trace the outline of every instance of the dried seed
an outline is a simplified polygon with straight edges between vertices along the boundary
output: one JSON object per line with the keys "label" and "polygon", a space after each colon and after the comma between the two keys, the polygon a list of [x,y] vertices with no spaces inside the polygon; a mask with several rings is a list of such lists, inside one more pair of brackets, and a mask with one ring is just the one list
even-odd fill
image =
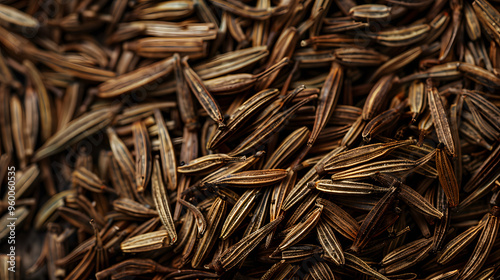
{"label": "dried seed", "polygon": [[371,141],[371,138],[381,132],[389,128],[389,125],[397,120],[401,114],[404,107],[406,107],[407,101],[406,99],[397,106],[389,109],[381,113],[368,122],[364,128],[362,135],[364,141],[367,142]]}
{"label": "dried seed", "polygon": [[167,188],[170,190],[175,190],[177,187],[177,171],[176,166],[175,151],[164,120],[159,110],[155,110],[155,118],[158,128],[158,137],[160,141],[160,154],[162,166],[163,179],[167,184]]}
{"label": "dried seed", "polygon": [[113,155],[123,174],[128,181],[132,184],[135,180],[134,181],[135,175],[135,166],[133,162],[132,156],[129,151],[125,145],[118,137],[116,133],[113,129],[109,128],[107,130],[107,134],[110,141],[111,150],[113,151]]}
{"label": "dried seed", "polygon": [[74,171],[72,175],[72,183],[77,186],[80,186],[92,192],[99,193],[109,192],[114,193],[114,190],[107,187],[101,179],[95,174],[90,171],[84,167],[80,167],[80,168]]}
{"label": "dried seed", "polygon": [[53,135],[44,143],[42,147],[37,150],[33,158],[33,161],[37,161],[46,157],[54,154],[63,150],[72,144],[77,142],[94,133],[106,127],[112,120],[117,110],[117,107],[105,107],[107,108],[100,109],[87,113],[72,121],[64,128]]}
{"label": "dried seed", "polygon": [[278,95],[279,91],[276,89],[267,89],[259,92],[249,98],[241,105],[240,105],[230,117],[228,121],[227,126],[225,130],[217,130],[210,140],[207,145],[207,149],[212,149],[220,145],[223,141],[229,137],[239,128],[248,121],[250,117],[256,113],[264,106],[268,105],[270,101]]}
{"label": "dried seed", "polygon": [[178,167],[177,170],[180,173],[198,175],[204,175],[210,173],[223,166],[228,162],[239,161],[243,161],[247,159],[244,157],[232,157],[225,154],[210,154],[193,160],[186,164]]}
{"label": "dried seed", "polygon": [[74,197],[76,196],[76,190],[67,190],[58,193],[43,204],[41,208],[38,212],[35,218],[35,222],[34,224],[36,229],[40,229],[47,223],[54,218],[53,214],[56,212],[59,207],[64,206],[64,199]]}
{"label": "dried seed", "polygon": [[316,261],[312,266],[309,271],[311,276],[314,280],[329,279],[335,279],[334,275],[330,268],[326,263],[321,261]]}
{"label": "dried seed", "polygon": [[409,94],[409,101],[410,109],[413,115],[412,116],[412,122],[415,122],[417,118],[423,111],[425,107],[427,97],[425,93],[424,83],[418,81],[414,81],[410,86],[408,96]]}
{"label": "dried seed", "polygon": [[23,110],[21,102],[17,96],[12,96],[10,102],[10,108],[12,124],[11,123],[12,133],[12,140],[13,138],[17,157],[21,162],[21,166],[23,169],[26,165],[26,154],[25,139],[23,136],[23,127],[24,125]]}
{"label": "dried seed", "polygon": [[142,218],[147,218],[151,217],[156,216],[158,215],[157,211],[154,210],[149,208],[142,204],[133,200],[125,198],[120,198],[113,201],[113,207],[116,211],[121,212],[133,217]]}
{"label": "dried seed", "polygon": [[[281,181],[281,183],[273,188],[270,197],[271,197],[271,201],[269,209],[270,221],[273,221],[279,217],[282,211],[282,206],[285,198],[287,194],[294,185],[296,181],[297,177],[297,173],[295,171],[287,169],[288,173],[285,179]],[[271,236],[267,238],[266,247],[273,237]]]}
{"label": "dried seed", "polygon": [[398,251],[400,255],[405,255],[408,257],[398,260],[394,260],[394,263],[388,265],[383,269],[385,273],[392,274],[396,273],[413,266],[424,259],[428,256],[432,248],[432,244],[428,243],[424,246],[419,248],[413,248],[412,249],[413,245],[418,245],[414,247],[418,247],[419,243],[415,244],[413,242],[408,244],[403,248],[399,248],[392,252]]}
{"label": "dried seed", "polygon": [[229,236],[233,234],[235,230],[236,230],[246,217],[252,209],[259,192],[257,189],[251,189],[244,192],[243,194],[233,207],[225,220],[224,224],[223,224],[220,236],[221,240],[226,240]]}
{"label": "dried seed", "polygon": [[500,44],[499,16],[499,12],[486,0],[475,0],[472,5],[476,14],[484,29],[490,36],[492,38],[499,44]]}
{"label": "dried seed", "polygon": [[329,73],[321,90],[320,94],[318,98],[318,105],[316,109],[316,113],[315,122],[307,144],[308,146],[312,146],[318,136],[329,120],[335,106],[337,102],[339,93],[341,89],[341,82],[343,78],[343,70],[342,66],[336,63],[332,63]]}
{"label": "dried seed", "polygon": [[386,188],[382,188],[372,184],[362,182],[352,181],[342,181],[322,180],[314,182],[314,187],[318,190],[329,193],[341,195],[364,195],[383,192],[385,192],[388,190]]}
{"label": "dried seed", "polygon": [[213,264],[215,270],[220,271],[228,270],[237,265],[240,261],[245,259],[251,251],[253,251],[262,240],[282,221],[282,217],[281,217],[248,235],[222,253],[217,260]]}
{"label": "dried seed", "polygon": [[148,184],[151,176],[152,165],[151,152],[151,144],[149,138],[148,130],[143,122],[138,121],[132,124],[132,128],[134,140],[134,146],[137,153],[135,166],[136,174],[135,179],[137,187],[138,192],[143,192],[145,188]]}
{"label": "dried seed", "polygon": [[207,256],[214,244],[218,235],[221,224],[222,218],[226,210],[227,203],[219,197],[217,197],[210,208],[207,217],[207,229],[201,240],[199,242],[191,261],[192,267],[198,267],[201,263]]}
{"label": "dried seed", "polygon": [[497,76],[481,67],[466,63],[460,63],[457,70],[464,72],[466,76],[474,81],[487,87],[495,88],[496,89],[500,88],[500,80]]}
{"label": "dried seed", "polygon": [[[363,221],[357,233],[352,246],[351,247],[352,252],[358,252],[363,249],[373,236],[377,228],[377,225],[381,223],[384,213],[386,213],[396,197],[396,187],[393,186],[377,203],[370,211]],[[346,259],[346,265],[347,263],[347,257]]]}
{"label": "dried seed", "polygon": [[367,4],[365,5],[359,5],[354,7],[349,10],[349,14],[356,20],[382,20],[390,18],[391,7],[383,5],[377,4]]}
{"label": "dried seed", "polygon": [[451,155],[455,155],[455,148],[448,119],[446,115],[445,110],[439,95],[436,89],[430,85],[428,83],[426,88],[429,106],[438,137],[439,141],[443,143]]}
{"label": "dried seed", "polygon": [[348,267],[361,273],[362,273],[379,280],[387,280],[389,279],[372,268],[364,261],[361,259],[349,253],[345,253],[344,256],[345,254],[346,267]]}
{"label": "dried seed", "polygon": [[250,235],[261,228],[262,228],[263,224],[264,224],[267,212],[267,207],[265,207],[269,204],[269,200],[271,191],[270,189],[266,189],[264,192],[260,201],[256,208],[252,218],[250,222],[246,228],[243,234],[245,237]]}
{"label": "dried seed", "polygon": [[295,262],[302,261],[311,257],[315,255],[315,254],[319,254],[323,253],[323,249],[321,247],[312,245],[299,245],[295,246],[292,246],[289,248],[283,251],[281,255],[282,260],[284,260],[290,263]]}
{"label": "dried seed", "polygon": [[319,174],[324,174],[324,164],[330,159],[345,149],[345,147],[338,147],[330,152],[325,156],[317,163],[316,163],[314,167],[310,169],[292,189],[286,197],[284,203],[283,201],[282,210],[286,211],[308,194],[311,190],[308,188],[306,188],[306,184],[311,181],[315,181],[315,180],[319,179]]}
{"label": "dried seed", "polygon": [[308,138],[310,131],[306,127],[302,127],[292,132],[287,138],[286,137],[280,145],[273,153],[273,154],[269,156],[266,163],[263,168],[266,169],[279,167],[281,163],[286,161],[294,152],[305,143]]}
{"label": "dried seed", "polygon": [[303,100],[281,113],[275,114],[270,120],[266,122],[261,124],[253,133],[242,141],[234,150],[229,153],[229,155],[234,156],[246,153],[252,149],[256,146],[264,142],[281,128],[284,122],[290,118],[298,109],[306,103],[315,98],[316,97],[312,97]]}
{"label": "dried seed", "polygon": [[330,172],[333,170],[349,167],[366,162],[386,154],[397,148],[414,143],[412,140],[406,140],[402,141],[397,141],[386,143],[380,143],[367,145],[342,152],[335,156],[325,163],[324,167],[325,171]]}
{"label": "dried seed", "polygon": [[218,103],[208,91],[204,85],[200,77],[191,68],[187,63],[187,59],[183,59],[184,74],[185,79],[191,90],[210,117],[217,123],[220,129],[225,129],[226,125],[223,119]]}
{"label": "dried seed", "polygon": [[206,229],[207,225],[205,218],[201,212],[197,207],[186,201],[182,199],[179,199],[178,202],[184,206],[186,206],[192,213],[195,219],[197,228],[198,230],[198,237],[201,237],[204,233]]}
{"label": "dried seed", "polygon": [[458,206],[459,202],[459,188],[453,168],[444,150],[439,148],[438,147],[436,154],[436,165],[438,173],[438,177],[440,182],[440,184],[443,189],[445,193],[450,207],[454,207]]}
{"label": "dried seed", "polygon": [[464,5],[465,27],[468,35],[471,40],[477,40],[480,36],[481,38],[481,29],[479,21],[472,7],[469,3],[464,3]]}
{"label": "dried seed", "polygon": [[266,170],[256,170],[246,171],[230,174],[220,178],[210,183],[216,185],[227,185],[239,187],[260,187],[271,184],[279,182],[285,178],[287,174],[287,170],[281,169],[270,169]]}
{"label": "dried seed", "polygon": [[258,46],[260,47],[255,47],[228,52],[214,57],[208,61],[193,68],[199,76],[199,77],[205,80],[217,77],[231,73],[249,66],[259,61],[268,56],[267,46]]}
{"label": "dried seed", "polygon": [[483,231],[480,236],[472,254],[460,273],[457,279],[468,279],[475,276],[479,271],[482,267],[490,253],[497,235],[500,224],[499,213],[500,215],[500,209],[495,205],[492,210],[492,214],[489,214],[487,219],[484,224]]}
{"label": "dried seed", "polygon": [[168,235],[167,230],[161,230],[134,236],[127,239],[120,244],[121,250],[125,253],[130,253],[145,252],[162,248],[166,247],[171,239]]}
{"label": "dried seed", "polygon": [[39,114],[40,114],[41,132],[42,140],[47,141],[53,133],[53,114],[51,106],[51,100],[48,94],[45,86],[42,80],[42,76],[41,74],[33,63],[27,60],[23,60],[23,64],[26,68],[28,76],[30,79],[36,91],[39,103],[38,102]]}
{"label": "dried seed", "polygon": [[370,92],[363,108],[362,116],[363,120],[370,120],[380,112],[380,110],[386,101],[388,92],[391,88],[393,83],[394,75],[390,74],[391,75],[386,75],[379,79],[379,80],[374,86]]}
{"label": "dried seed", "polygon": [[409,160],[399,160],[391,160],[379,161],[357,166],[344,171],[338,172],[332,175],[332,180],[336,181],[361,178],[365,178],[373,175],[379,172],[388,172],[392,173],[397,172],[408,170],[416,166],[416,162]]}
{"label": "dried seed", "polygon": [[[372,82],[376,79],[383,75],[395,72],[411,62],[421,55],[424,49],[420,46],[417,46],[406,51],[400,54],[389,60],[379,67],[368,80],[368,82]],[[402,78],[399,83],[403,82]],[[456,71],[456,67],[454,70]]]}
{"label": "dried seed", "polygon": [[172,58],[168,58],[161,61],[135,70],[104,82],[97,87],[99,91],[98,96],[102,98],[108,98],[115,97],[141,87],[156,80],[161,77],[166,75],[173,70],[173,64],[174,60]]}
{"label": "dried seed", "polygon": [[279,245],[277,250],[282,251],[286,249],[295,244],[304,238],[315,226],[318,221],[324,206],[319,205],[321,206],[317,207],[312,211],[305,217],[304,221],[299,223],[290,230],[287,234],[284,240]]}
{"label": "dried seed", "polygon": [[393,30],[389,30],[381,31],[369,36],[373,37],[378,43],[387,46],[391,47],[406,46],[412,44],[421,40],[426,37],[431,28],[428,24],[416,24],[411,26],[407,27],[398,28]]}
{"label": "dried seed", "polygon": [[335,235],[333,231],[329,225],[320,219],[320,220],[317,226],[317,235],[320,242],[328,257],[333,260],[336,265],[344,265],[345,261],[343,252],[342,247]]}
{"label": "dried seed", "polygon": [[152,189],[153,199],[157,210],[163,225],[165,226],[168,236],[170,239],[169,245],[173,245],[177,240],[177,235],[172,217],[169,200],[163,183],[160,168],[160,164],[157,156],[154,161],[154,165],[152,177]]}

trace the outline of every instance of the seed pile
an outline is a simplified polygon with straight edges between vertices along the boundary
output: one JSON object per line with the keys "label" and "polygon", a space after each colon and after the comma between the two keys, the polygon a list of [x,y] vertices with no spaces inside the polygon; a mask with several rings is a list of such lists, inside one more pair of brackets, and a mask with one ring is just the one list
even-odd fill
{"label": "seed pile", "polygon": [[[5,264],[9,256],[1,254],[0,279],[156,279],[493,279],[500,276],[500,197],[500,6],[498,1],[390,0],[383,1],[323,0],[286,1],[192,0],[151,1],[147,0],[5,1],[0,4],[0,181],[4,187],[9,165],[16,168],[15,217],[17,221],[18,273],[10,273]],[[7,188],[2,187],[0,234],[2,250],[6,247],[8,208]],[[32,236],[43,236],[40,244]]]}

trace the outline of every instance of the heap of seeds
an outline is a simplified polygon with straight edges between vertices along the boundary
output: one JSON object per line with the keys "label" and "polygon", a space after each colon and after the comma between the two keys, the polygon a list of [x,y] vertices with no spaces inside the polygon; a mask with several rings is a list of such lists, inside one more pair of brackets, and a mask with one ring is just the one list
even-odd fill
{"label": "heap of seeds", "polygon": [[[1,279],[316,279],[495,279],[500,276],[500,180],[500,2],[492,0],[391,0],[369,1],[339,0],[174,0],[164,1],[142,0],[2,0],[0,6],[0,196]],[[16,217],[17,272],[8,271],[8,222]],[[15,210],[9,207],[7,169],[15,166]]]}

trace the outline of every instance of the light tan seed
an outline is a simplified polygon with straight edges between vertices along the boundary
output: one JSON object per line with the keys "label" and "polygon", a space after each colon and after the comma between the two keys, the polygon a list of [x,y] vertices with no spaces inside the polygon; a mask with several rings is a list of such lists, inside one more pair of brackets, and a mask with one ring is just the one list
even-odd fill
{"label": "light tan seed", "polygon": [[154,161],[154,165],[151,184],[152,188],[153,199],[157,210],[161,220],[166,229],[169,240],[170,238],[169,244],[172,245],[177,241],[177,235],[174,222],[172,217],[168,195],[167,194],[162,180],[161,171],[159,160],[157,155]]}
{"label": "light tan seed", "polygon": [[381,20],[386,19],[390,17],[391,7],[383,5],[377,4],[367,4],[363,5],[359,5],[354,7],[350,9],[349,14],[356,20],[360,19],[365,20]]}
{"label": "light tan seed", "polygon": [[260,187],[268,185],[279,182],[285,178],[287,174],[287,170],[281,169],[270,169],[266,170],[256,170],[246,171],[230,174],[229,174],[209,184],[222,185],[226,185],[244,187]]}
{"label": "light tan seed", "polygon": [[155,231],[131,237],[122,242],[120,245],[121,250],[125,253],[131,253],[146,252],[163,248],[169,246],[167,245],[171,239],[168,235],[167,230],[158,230],[160,231]]}

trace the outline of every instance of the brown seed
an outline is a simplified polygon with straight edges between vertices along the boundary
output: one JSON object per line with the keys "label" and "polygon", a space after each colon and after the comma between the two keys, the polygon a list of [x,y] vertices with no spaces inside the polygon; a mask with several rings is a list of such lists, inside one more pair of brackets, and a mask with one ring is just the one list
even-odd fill
{"label": "brown seed", "polygon": [[245,171],[237,173],[229,174],[210,183],[210,184],[221,185],[226,185],[244,187],[260,187],[271,184],[279,182],[285,178],[287,174],[287,171],[283,169],[269,169],[267,170],[257,170]]}
{"label": "brown seed", "polygon": [[287,234],[284,240],[279,245],[277,250],[282,251],[291,246],[295,244],[305,237],[315,226],[318,221],[324,206],[320,206],[316,208],[308,214],[304,221],[299,223],[290,230]]}
{"label": "brown seed", "polygon": [[459,200],[459,188],[453,168],[444,150],[439,148],[438,147],[436,154],[436,165],[438,173],[440,184],[443,189],[445,193],[450,207],[454,207],[458,206]]}
{"label": "brown seed", "polygon": [[476,275],[479,271],[485,262],[492,248],[497,235],[500,224],[500,220],[498,215],[500,212],[497,206],[494,206],[492,210],[493,214],[489,214],[477,243],[469,259],[463,268],[463,269],[457,279],[468,279]]}
{"label": "brown seed", "polygon": [[390,279],[386,277],[378,272],[374,269],[369,266],[366,262],[359,258],[349,253],[345,253],[346,267],[348,267],[361,273],[362,273],[379,280],[387,280]]}
{"label": "brown seed", "polygon": [[53,135],[44,143],[42,147],[37,150],[33,158],[34,162],[61,151],[70,145],[84,139],[85,137],[105,128],[112,120],[112,118],[115,114],[117,109],[116,107],[99,109],[83,115],[69,123],[67,127],[57,132]]}
{"label": "brown seed", "polygon": [[220,145],[224,140],[228,138],[238,129],[244,124],[264,106],[265,106],[278,95],[279,91],[276,89],[267,89],[257,93],[251,97],[247,99],[244,103],[240,105],[230,117],[228,121],[227,126],[225,130],[217,130],[210,140],[207,145],[207,149],[213,149]]}
{"label": "brown seed", "polygon": [[191,68],[188,64],[186,59],[183,60],[184,71],[184,75],[185,79],[191,90],[210,117],[217,123],[220,129],[225,129],[226,125],[223,119],[220,108],[217,102],[213,97],[208,91],[204,85],[200,77]]}
{"label": "brown seed", "polygon": [[274,221],[264,226],[258,230],[247,236],[229,248],[221,254],[214,264],[216,270],[228,270],[238,264],[241,260],[245,259],[248,255],[266,236],[272,230],[281,222],[282,218],[279,218]]}
{"label": "brown seed", "polygon": [[426,92],[427,91],[429,106],[438,137],[439,140],[444,144],[448,151],[451,155],[455,155],[455,148],[452,137],[449,121],[446,115],[445,110],[440,97],[438,94],[436,89],[431,86],[428,81]]}
{"label": "brown seed", "polygon": [[499,15],[499,12],[486,0],[477,0],[472,3],[475,12],[485,31],[500,45]]}
{"label": "brown seed", "polygon": [[437,262],[440,264],[445,264],[452,260],[462,250],[476,238],[479,233],[483,228],[485,224],[485,219],[488,217],[486,216],[475,226],[469,227],[467,230],[457,236],[448,243],[443,249],[439,256]]}
{"label": "brown seed", "polygon": [[227,207],[226,202],[219,197],[217,197],[210,208],[207,217],[207,222],[208,224],[207,229],[200,241],[199,239],[198,245],[195,251],[191,262],[193,267],[198,267],[201,263],[207,256],[214,244],[216,240],[220,230],[221,222]]}
{"label": "brown seed", "polygon": [[167,74],[173,70],[173,58],[168,58],[156,63],[133,71],[122,75],[107,81],[99,85],[98,89],[99,91],[98,96],[104,98],[115,97],[139,88]]}
{"label": "brown seed", "polygon": [[380,143],[367,145],[349,150],[344,152],[340,153],[325,163],[324,167],[326,172],[330,172],[333,170],[349,167],[369,161],[376,158],[384,155],[399,147],[400,147],[414,143],[410,140],[406,140],[404,141],[397,141],[386,143]]}
{"label": "brown seed", "polygon": [[321,90],[320,94],[318,98],[318,105],[316,109],[316,113],[315,122],[307,144],[308,146],[312,146],[318,136],[329,120],[335,106],[338,100],[338,96],[342,86],[341,82],[343,79],[343,70],[342,66],[336,63],[332,63],[329,73]]}
{"label": "brown seed", "polygon": [[243,221],[252,209],[256,199],[259,193],[257,189],[251,189],[246,191],[242,194],[240,198],[233,207],[225,220],[221,230],[220,238],[224,240],[228,238],[238,227]]}
{"label": "brown seed", "polygon": [[158,137],[160,141],[160,154],[162,166],[163,180],[167,183],[167,187],[169,190],[173,190],[177,188],[177,175],[175,153],[171,139],[163,118],[159,110],[155,110],[155,119],[158,126]]}
{"label": "brown seed", "polygon": [[136,174],[135,179],[138,191],[139,192],[143,192],[145,188],[148,184],[151,176],[152,165],[151,152],[151,144],[149,139],[149,135],[146,127],[144,123],[140,121],[132,123],[132,128],[134,140],[134,145],[136,153],[136,159],[135,166]]}
{"label": "brown seed", "polygon": [[242,154],[246,153],[250,150],[255,148],[255,146],[261,144],[280,129],[285,121],[289,119],[298,109],[306,103],[315,98],[316,97],[310,97],[299,102],[290,108],[285,111],[281,113],[276,114],[270,119],[266,122],[261,124],[251,135],[246,138],[232,151],[228,154],[233,156]]}
{"label": "brown seed", "polygon": [[24,59],[23,64],[26,67],[28,76],[30,79],[36,91],[38,99],[38,106],[40,115],[41,131],[42,140],[46,141],[53,133],[53,115],[51,103],[52,102],[48,94],[45,86],[42,80],[41,73],[37,69],[35,65],[30,61]]}
{"label": "brown seed", "polygon": [[330,259],[332,259],[335,264],[340,266],[345,264],[345,261],[342,248],[333,231],[328,224],[320,220],[317,226],[317,232],[318,238],[323,248]]}

